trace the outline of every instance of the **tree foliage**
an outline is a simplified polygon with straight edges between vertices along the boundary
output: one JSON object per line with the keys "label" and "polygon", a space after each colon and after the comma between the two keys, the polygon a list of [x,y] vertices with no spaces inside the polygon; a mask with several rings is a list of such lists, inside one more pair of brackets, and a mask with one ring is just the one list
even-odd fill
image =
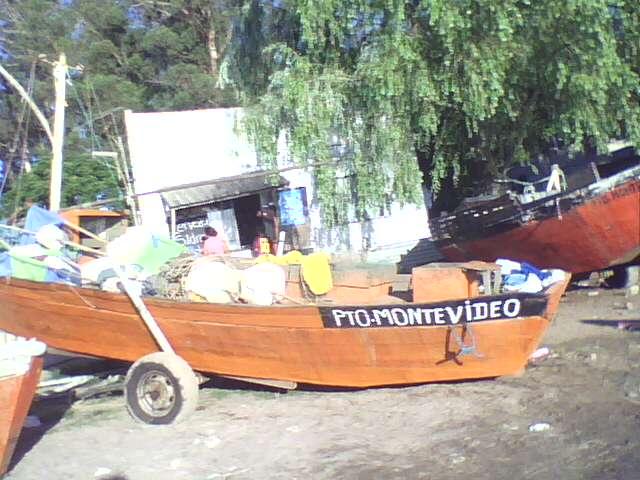
{"label": "tree foliage", "polygon": [[[61,201],[62,205],[77,205],[103,199],[118,198],[120,186],[114,166],[98,158],[93,158],[87,153],[77,153],[79,150],[72,149],[72,153],[66,156],[63,166],[64,187],[62,191]],[[40,159],[34,166],[29,174],[18,177],[13,186],[3,197],[2,209],[5,215],[21,211],[21,208],[31,203],[46,205],[49,199],[49,191],[51,152],[46,150],[36,152]]]}
{"label": "tree foliage", "polygon": [[[328,223],[344,221],[349,214],[363,218],[394,201],[420,201],[422,183],[436,191],[452,182],[462,186],[479,177],[496,176],[504,166],[526,161],[547,150],[552,143],[581,150],[586,143],[602,148],[612,138],[624,137],[639,144],[640,3],[629,0],[535,0],[141,0],[0,0],[0,62],[28,89],[47,117],[52,117],[53,98],[50,63],[64,50],[71,65],[83,65],[82,71],[71,71],[68,90],[67,135],[66,157],[87,159],[93,149],[114,149],[110,143],[123,132],[121,110],[156,111],[236,105],[237,97],[250,108],[246,126],[265,165],[275,166],[277,139],[285,133],[292,161],[299,165],[316,164],[317,195]],[[6,191],[15,186],[26,161],[46,162],[48,140],[13,89],[0,79],[0,161],[9,173]],[[90,175],[80,196],[96,197],[109,188]],[[108,166],[88,161],[97,171]],[[103,170],[98,177],[110,178],[110,170]],[[15,191],[8,198],[21,198]]]}
{"label": "tree foliage", "polygon": [[[179,0],[170,2],[117,0],[111,1],[87,0],[60,1],[56,0],[0,0],[0,62],[31,94],[37,104],[47,117],[52,118],[54,97],[51,62],[56,60],[60,52],[65,52],[70,66],[82,65],[82,70],[71,69],[67,88],[66,129],[65,138],[76,137],[65,145],[65,157],[73,163],[73,159],[88,158],[92,150],[115,150],[114,139],[124,132],[122,111],[129,108],[138,111],[157,111],[227,106],[236,101],[233,91],[218,86],[219,67],[230,40],[232,4],[225,0]],[[0,76],[0,160],[8,173],[5,190],[10,192],[3,204],[5,211],[28,189],[35,189],[30,196],[45,199],[49,184],[35,180],[18,183],[25,162],[45,162],[50,146],[46,136],[16,92]],[[96,178],[109,177],[114,165],[87,161],[100,175],[89,175],[83,185],[84,191],[74,194],[63,193],[63,207],[78,198],[103,196],[105,185]],[[71,188],[72,180],[63,174],[63,191]],[[46,174],[40,167],[32,173]]]}
{"label": "tree foliage", "polygon": [[[260,35],[240,36],[229,61],[229,76],[245,94],[245,102],[253,107],[247,125],[266,164],[275,164],[277,135],[285,131],[291,150],[291,158],[298,164],[319,163],[325,166],[318,170],[319,193],[329,221],[340,221],[353,201],[360,215],[391,200],[414,201],[420,196],[421,169],[427,173],[426,183],[437,191],[448,176],[461,183],[478,174],[494,175],[506,165],[529,160],[555,143],[579,149],[588,141],[602,149],[611,138],[626,137],[637,143],[640,139],[638,36],[639,2],[592,0],[454,0],[349,0],[293,0],[278,2],[252,2],[239,29],[260,25]],[[333,162],[336,142],[347,154],[342,162]],[[252,76],[246,74],[251,64],[264,66]],[[288,28],[281,28],[284,17]]]}

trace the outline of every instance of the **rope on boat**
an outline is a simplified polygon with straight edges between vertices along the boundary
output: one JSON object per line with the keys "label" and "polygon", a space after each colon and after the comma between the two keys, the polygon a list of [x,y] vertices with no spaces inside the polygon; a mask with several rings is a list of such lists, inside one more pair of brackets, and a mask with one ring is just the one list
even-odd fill
{"label": "rope on boat", "polygon": [[79,297],[81,301],[91,308],[94,309],[99,308],[84,298],[77,290],[73,285],[69,284],[67,284],[68,288],[77,296]]}
{"label": "rope on boat", "polygon": [[[459,357],[468,355],[472,355],[478,358],[484,358],[483,354],[477,351],[477,345],[476,338],[471,325],[465,323],[461,325],[462,331],[460,335],[457,335],[455,331],[456,327],[450,327],[450,334],[458,346],[460,350],[455,356]],[[465,336],[470,337],[470,343],[465,344]]]}
{"label": "rope on boat", "polygon": [[188,296],[184,286],[184,281],[190,272],[196,257],[189,254],[183,254],[171,260],[166,264],[160,268],[159,272],[149,280],[154,290],[156,290],[160,297],[172,300],[186,300]]}

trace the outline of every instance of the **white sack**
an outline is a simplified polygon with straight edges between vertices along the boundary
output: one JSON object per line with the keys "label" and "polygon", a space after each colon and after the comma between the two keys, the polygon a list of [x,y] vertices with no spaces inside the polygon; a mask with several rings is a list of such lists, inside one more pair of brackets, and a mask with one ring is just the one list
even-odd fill
{"label": "white sack", "polygon": [[274,295],[281,295],[285,294],[286,286],[286,278],[284,269],[281,266],[269,263],[261,263],[248,268],[242,271],[241,290],[240,297],[247,303],[266,306],[274,303]]}
{"label": "white sack", "polygon": [[35,238],[38,243],[48,249],[55,251],[59,251],[63,247],[63,243],[67,240],[66,234],[59,228],[53,224],[48,224],[40,228],[35,234]]}
{"label": "white sack", "polygon": [[240,282],[240,272],[221,262],[212,262],[204,258],[195,261],[187,278],[184,286],[186,291],[194,293],[204,298],[209,302],[214,303],[233,303],[239,294]]}

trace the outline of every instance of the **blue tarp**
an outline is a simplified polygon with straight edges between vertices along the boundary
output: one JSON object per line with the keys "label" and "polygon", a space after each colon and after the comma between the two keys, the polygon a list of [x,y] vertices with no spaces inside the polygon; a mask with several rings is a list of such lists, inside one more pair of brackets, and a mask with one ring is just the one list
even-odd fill
{"label": "blue tarp", "polygon": [[45,225],[51,224],[60,225],[65,223],[65,221],[61,216],[56,213],[34,205],[28,210],[25,222],[25,229],[30,231],[35,232]]}
{"label": "blue tarp", "polygon": [[306,224],[306,190],[302,187],[291,190],[286,190],[279,192],[279,198],[280,218],[282,226],[296,226]]}
{"label": "blue tarp", "polygon": [[[38,258],[34,258],[13,251],[0,253],[0,277],[9,277],[20,278],[35,281],[71,283],[80,285],[79,273],[63,269],[52,268]],[[63,225],[65,222],[63,218],[57,214],[38,206],[32,206],[27,213],[24,229],[28,232],[36,232],[46,225]],[[21,232],[18,244],[23,245],[30,245],[36,243],[34,234]],[[59,254],[45,249],[40,257]]]}
{"label": "blue tarp", "polygon": [[[49,224],[60,225],[65,223],[64,219],[57,214],[38,206],[33,205],[28,211],[26,216],[24,230],[35,233],[42,227]],[[26,233],[21,235],[20,244],[23,245],[27,245],[35,242],[35,237],[31,234]]]}

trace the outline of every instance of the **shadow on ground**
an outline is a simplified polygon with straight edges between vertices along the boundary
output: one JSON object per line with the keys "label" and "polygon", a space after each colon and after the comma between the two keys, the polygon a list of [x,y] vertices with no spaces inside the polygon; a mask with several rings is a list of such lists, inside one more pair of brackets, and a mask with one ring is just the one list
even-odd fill
{"label": "shadow on ground", "polygon": [[581,320],[580,323],[591,325],[599,326],[618,329],[623,330],[640,331],[640,318],[636,319],[605,319],[585,320]]}

